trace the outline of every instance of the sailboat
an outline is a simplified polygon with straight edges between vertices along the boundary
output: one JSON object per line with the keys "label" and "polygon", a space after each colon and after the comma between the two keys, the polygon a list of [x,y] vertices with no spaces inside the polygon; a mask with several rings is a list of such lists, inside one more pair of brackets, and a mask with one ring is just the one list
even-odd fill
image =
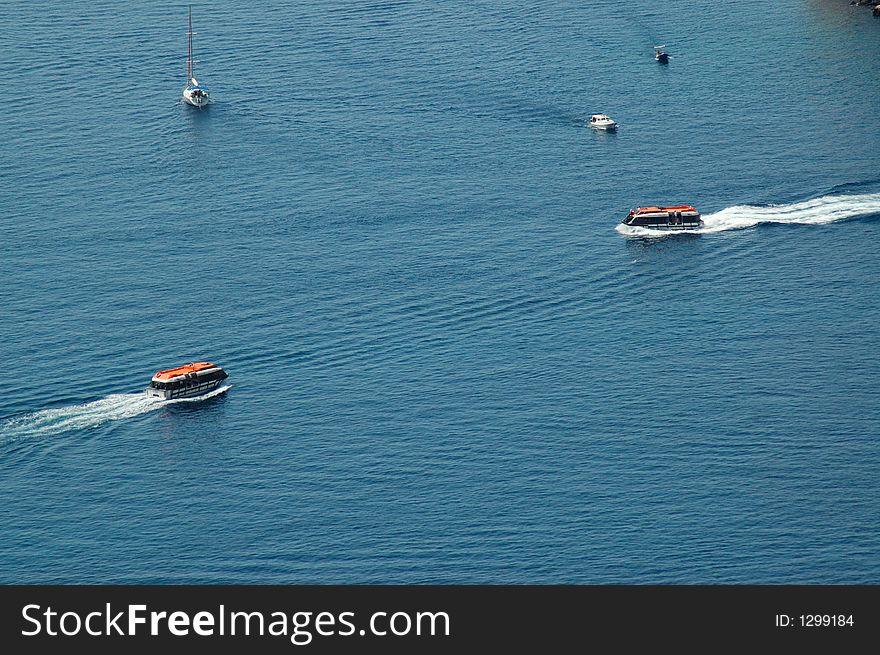
{"label": "sailboat", "polygon": [[194,33],[192,29],[192,11],[190,5],[189,10],[188,49],[187,72],[187,82],[183,90],[183,100],[193,106],[201,108],[209,103],[209,91],[207,87],[200,85],[198,81],[194,76],[192,39]]}

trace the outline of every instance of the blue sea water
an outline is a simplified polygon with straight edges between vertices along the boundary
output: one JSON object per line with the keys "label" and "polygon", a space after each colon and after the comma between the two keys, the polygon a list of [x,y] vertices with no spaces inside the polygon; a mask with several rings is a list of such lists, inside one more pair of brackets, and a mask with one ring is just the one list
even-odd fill
{"label": "blue sea water", "polygon": [[[198,78],[212,89],[213,105],[202,111],[179,104],[185,73],[185,3],[10,2],[0,16],[3,111],[0,120],[0,581],[26,583],[880,583],[880,400],[877,395],[880,319],[879,21],[844,0],[628,3],[606,0],[583,2],[206,2],[193,5]],[[156,370],[205,358],[229,371],[229,391],[201,402],[148,402],[140,392]],[[694,203],[707,223],[698,234],[656,238],[615,229],[630,207],[648,203]],[[622,124],[617,134],[593,133],[583,123],[603,111]],[[653,61],[655,44],[667,44],[668,66]]]}

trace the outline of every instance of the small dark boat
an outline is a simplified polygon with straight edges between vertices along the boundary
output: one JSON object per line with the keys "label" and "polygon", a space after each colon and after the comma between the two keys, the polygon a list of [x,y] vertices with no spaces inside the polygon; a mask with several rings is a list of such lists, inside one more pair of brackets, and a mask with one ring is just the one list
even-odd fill
{"label": "small dark boat", "polygon": [[655,46],[655,60],[659,62],[664,64],[668,63],[668,55],[663,49],[666,45],[661,45],[659,46]]}
{"label": "small dark boat", "polygon": [[622,223],[629,226],[661,230],[674,230],[695,229],[703,226],[703,222],[699,213],[693,206],[673,206],[667,207],[651,206],[632,209]]}

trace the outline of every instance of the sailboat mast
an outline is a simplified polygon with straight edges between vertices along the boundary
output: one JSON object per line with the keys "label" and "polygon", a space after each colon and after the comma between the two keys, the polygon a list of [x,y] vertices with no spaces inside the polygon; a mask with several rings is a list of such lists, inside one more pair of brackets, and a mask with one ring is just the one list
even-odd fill
{"label": "sailboat mast", "polygon": [[189,8],[189,18],[188,41],[188,50],[187,73],[187,84],[190,84],[192,77],[192,28],[191,5]]}

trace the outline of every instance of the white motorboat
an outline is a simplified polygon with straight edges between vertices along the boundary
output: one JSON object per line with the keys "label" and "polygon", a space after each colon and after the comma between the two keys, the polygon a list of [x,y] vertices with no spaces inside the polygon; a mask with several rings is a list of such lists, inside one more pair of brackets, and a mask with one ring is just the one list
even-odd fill
{"label": "white motorboat", "polygon": [[608,131],[617,129],[618,123],[605,114],[593,114],[588,122],[588,126],[594,129]]}

